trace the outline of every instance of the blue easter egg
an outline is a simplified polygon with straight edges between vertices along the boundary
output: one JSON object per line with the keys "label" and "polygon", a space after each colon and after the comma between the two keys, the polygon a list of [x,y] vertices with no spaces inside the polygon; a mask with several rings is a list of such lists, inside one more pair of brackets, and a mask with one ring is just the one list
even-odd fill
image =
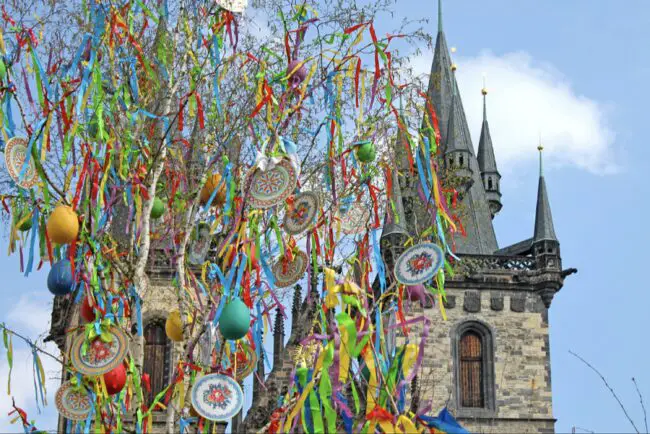
{"label": "blue easter egg", "polygon": [[48,275],[47,285],[50,292],[55,295],[65,295],[73,291],[74,280],[72,274],[71,265],[69,260],[61,260],[53,265]]}

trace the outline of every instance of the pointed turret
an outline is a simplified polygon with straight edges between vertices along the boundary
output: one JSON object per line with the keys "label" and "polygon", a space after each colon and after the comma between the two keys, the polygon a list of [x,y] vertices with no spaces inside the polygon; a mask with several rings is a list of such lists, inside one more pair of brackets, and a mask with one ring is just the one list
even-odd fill
{"label": "pointed turret", "polygon": [[501,210],[502,206],[501,200],[500,183],[501,176],[498,171],[487,118],[486,100],[487,90],[484,86],[482,90],[483,100],[483,119],[478,149],[477,157],[483,185],[486,192],[486,197],[488,201],[492,218]]}
{"label": "pointed turret", "polygon": [[273,333],[274,346],[273,351],[273,367],[278,366],[283,358],[284,348],[284,340],[285,336],[284,323],[284,318],[282,313],[280,309],[276,309],[276,314]]}
{"label": "pointed turret", "polygon": [[539,156],[539,179],[534,233],[533,242],[546,241],[553,241],[558,242],[554,229],[550,205],[548,198],[546,186],[543,174],[543,169],[542,152],[543,148],[541,144],[538,146]]}
{"label": "pointed turret", "polygon": [[562,286],[562,280],[565,276],[573,273],[576,269],[562,270],[560,250],[560,244],[555,233],[550,206],[543,171],[542,151],[543,147],[540,139],[539,152],[539,178],[534,233],[532,241],[532,251],[537,263],[536,267],[540,273],[537,278],[540,296],[546,308],[550,307],[553,297]]}
{"label": "pointed turret", "polygon": [[543,148],[541,144],[538,146],[539,156],[539,179],[533,240],[533,253],[537,257],[540,268],[560,268],[560,259],[559,242],[556,236],[554,228],[550,205],[548,198],[546,186],[543,171],[542,152]]}

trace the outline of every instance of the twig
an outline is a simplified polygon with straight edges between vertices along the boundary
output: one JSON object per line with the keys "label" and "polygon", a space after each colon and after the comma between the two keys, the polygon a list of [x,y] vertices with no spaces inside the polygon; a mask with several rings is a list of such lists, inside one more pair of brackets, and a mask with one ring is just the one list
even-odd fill
{"label": "twig", "polygon": [[572,428],[572,432],[575,433],[577,429],[578,430],[588,433],[594,434],[595,432],[591,430],[579,427],[574,425]]}
{"label": "twig", "polygon": [[640,433],[634,422],[630,417],[625,408],[623,404],[611,386],[610,386],[605,378],[597,369],[584,359],[575,353],[570,350],[569,349],[569,353],[581,361],[591,369],[598,375],[614,397],[623,411],[626,417],[630,423],[633,427],[637,434],[641,434]]}
{"label": "twig", "polygon": [[38,351],[50,357],[58,362],[62,365],[65,365],[63,361],[59,358],[48,352],[42,349],[31,341],[31,340],[12,330],[8,328],[3,324],[0,324],[0,329],[4,329],[9,333],[19,338],[28,344],[33,347]]}
{"label": "twig", "polygon": [[634,383],[638,396],[639,394],[640,402],[641,406],[643,410],[644,418],[645,430],[646,434],[648,433],[647,415],[643,400],[643,397],[640,391],[637,383],[634,377],[632,377],[632,382]]}

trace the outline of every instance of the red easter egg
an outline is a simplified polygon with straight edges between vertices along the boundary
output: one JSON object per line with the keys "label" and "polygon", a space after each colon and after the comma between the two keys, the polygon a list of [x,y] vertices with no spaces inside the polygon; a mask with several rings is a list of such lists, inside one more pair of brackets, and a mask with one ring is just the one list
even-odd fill
{"label": "red easter egg", "polygon": [[111,371],[103,375],[106,388],[107,392],[110,396],[118,393],[124,388],[126,381],[126,370],[123,364],[121,364],[115,368]]}
{"label": "red easter egg", "polygon": [[95,319],[95,315],[93,309],[90,304],[88,297],[84,297],[84,299],[81,306],[80,313],[81,317],[85,323],[93,322]]}

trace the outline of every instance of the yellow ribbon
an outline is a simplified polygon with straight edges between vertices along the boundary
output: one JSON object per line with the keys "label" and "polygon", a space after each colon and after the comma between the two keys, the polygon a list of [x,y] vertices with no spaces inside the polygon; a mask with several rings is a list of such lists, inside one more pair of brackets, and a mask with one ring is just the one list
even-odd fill
{"label": "yellow ribbon", "polygon": [[419,347],[415,344],[411,343],[406,345],[402,363],[403,376],[407,377],[412,369],[416,361],[419,351]]}

